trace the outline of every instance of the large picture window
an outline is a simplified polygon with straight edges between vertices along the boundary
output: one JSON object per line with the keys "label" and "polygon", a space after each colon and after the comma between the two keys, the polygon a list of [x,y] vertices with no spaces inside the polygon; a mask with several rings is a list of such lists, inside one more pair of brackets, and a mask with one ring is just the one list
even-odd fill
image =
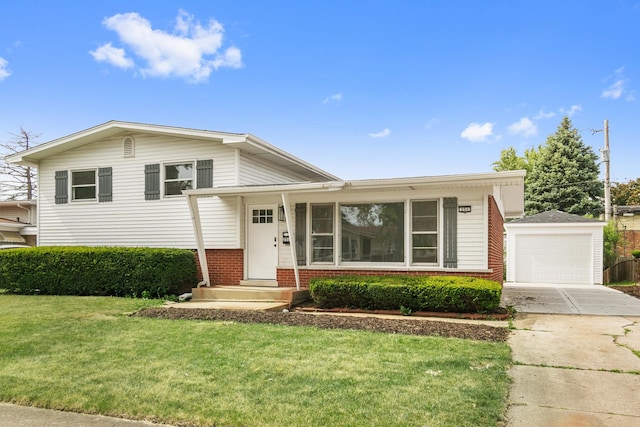
{"label": "large picture window", "polygon": [[312,262],[334,262],[334,205],[312,205],[311,210],[311,229],[312,251]]}
{"label": "large picture window", "polygon": [[194,167],[193,161],[188,163],[170,164],[165,165],[165,178],[164,183],[165,187],[164,196],[181,195],[183,191],[193,189]]}
{"label": "large picture window", "polygon": [[404,203],[349,204],[340,206],[341,222],[342,231],[341,246],[342,261],[349,262],[404,262]]}
{"label": "large picture window", "polygon": [[413,201],[412,206],[412,263],[438,263],[438,205],[437,201]]}
{"label": "large picture window", "polygon": [[96,170],[87,170],[83,171],[72,171],[71,176],[72,200],[96,200]]}

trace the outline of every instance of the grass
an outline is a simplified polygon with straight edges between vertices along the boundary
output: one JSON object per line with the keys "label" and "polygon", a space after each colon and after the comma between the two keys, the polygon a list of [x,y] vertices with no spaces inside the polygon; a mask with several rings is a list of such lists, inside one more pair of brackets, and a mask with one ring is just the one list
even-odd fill
{"label": "grass", "polygon": [[0,400],[19,404],[179,424],[230,426],[242,425],[265,426],[277,425],[336,426],[461,426],[495,426],[503,413],[509,381],[506,370],[511,358],[507,344],[464,340],[271,325],[248,325],[229,322],[179,321],[130,317],[124,314],[158,302],[146,300],[111,298],[0,295]]}

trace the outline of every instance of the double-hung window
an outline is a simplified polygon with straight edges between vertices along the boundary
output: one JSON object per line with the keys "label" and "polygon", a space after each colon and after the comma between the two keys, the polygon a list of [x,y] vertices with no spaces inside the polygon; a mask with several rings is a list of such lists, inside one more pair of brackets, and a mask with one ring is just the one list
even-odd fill
{"label": "double-hung window", "polygon": [[311,222],[312,262],[334,262],[334,205],[330,204],[324,205],[311,205]]}
{"label": "double-hung window", "polygon": [[72,200],[76,201],[81,200],[96,200],[97,189],[96,180],[96,170],[72,171],[71,174],[71,180]]}
{"label": "double-hung window", "polygon": [[412,263],[438,263],[438,201],[412,201]]}
{"label": "double-hung window", "polygon": [[193,182],[194,180],[194,166],[193,162],[185,162],[187,163],[165,164],[164,169],[165,173],[164,178],[164,195],[166,196],[181,195],[183,190],[189,190],[194,188]]}

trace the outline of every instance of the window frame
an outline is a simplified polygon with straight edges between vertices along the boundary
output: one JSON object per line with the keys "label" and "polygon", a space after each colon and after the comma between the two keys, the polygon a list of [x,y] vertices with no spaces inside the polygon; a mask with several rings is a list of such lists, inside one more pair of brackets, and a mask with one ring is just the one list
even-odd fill
{"label": "window frame", "polygon": [[[407,226],[406,222],[407,206],[407,200],[401,200],[371,201],[344,202],[338,203],[338,208],[337,210],[340,214],[339,221],[339,245],[340,265],[358,266],[362,265],[381,266],[401,266],[406,264],[407,257],[406,250]],[[366,205],[398,205],[402,208],[402,213],[399,218],[402,224],[402,229],[398,231],[394,238],[402,237],[402,243],[395,249],[400,252],[401,260],[392,261],[360,260],[352,260],[344,258],[345,249],[344,244],[346,238],[342,218],[342,208],[345,207],[363,206]],[[370,256],[374,247],[374,243],[369,243]],[[363,248],[359,248],[359,251],[363,251]],[[351,240],[347,241],[351,245]]]}
{"label": "window frame", "polygon": [[[409,201],[410,203],[410,220],[409,229],[410,239],[409,243],[410,253],[410,265],[429,266],[438,266],[440,263],[442,254],[441,253],[442,248],[440,238],[441,240],[441,222],[442,218],[441,207],[441,201],[438,199],[413,199]],[[436,227],[435,231],[431,230],[416,230],[414,226],[414,203],[429,202],[435,203],[435,223]],[[435,240],[436,246],[420,246],[419,249],[435,249],[436,260],[432,262],[423,262],[414,260],[416,247],[414,244],[414,236],[427,236],[435,236]],[[426,217],[433,217],[431,216],[423,216]]]}
{"label": "window frame", "polygon": [[[193,160],[189,160],[185,161],[165,162],[161,163],[161,173],[162,197],[170,198],[183,197],[182,189],[179,194],[167,194],[167,183],[179,182],[186,181],[191,181],[191,187],[188,189],[195,189],[197,182],[197,161]],[[192,175],[190,179],[173,178],[169,179],[167,177],[167,172],[166,168],[170,166],[182,165],[186,165],[190,163],[191,167]]]}
{"label": "window frame", "polygon": [[[336,262],[336,215],[336,203],[310,203],[309,206],[310,215],[309,240],[309,247],[310,253],[309,260],[310,264],[319,265],[334,265]],[[330,218],[331,226],[331,232],[316,232],[314,229],[314,207],[331,207],[331,213]],[[331,260],[324,260],[316,261],[315,252],[317,247],[320,250],[331,249]],[[323,246],[315,247],[315,238],[325,238],[327,237],[331,237],[331,246]]]}
{"label": "window frame", "polygon": [[[99,189],[98,174],[98,168],[85,168],[81,169],[73,169],[69,170],[70,174],[69,181],[69,197],[71,202],[75,203],[98,202]],[[74,173],[93,172],[94,181],[93,184],[74,184]],[[76,188],[88,188],[93,186],[94,190],[94,194],[93,198],[76,198],[75,191]]]}

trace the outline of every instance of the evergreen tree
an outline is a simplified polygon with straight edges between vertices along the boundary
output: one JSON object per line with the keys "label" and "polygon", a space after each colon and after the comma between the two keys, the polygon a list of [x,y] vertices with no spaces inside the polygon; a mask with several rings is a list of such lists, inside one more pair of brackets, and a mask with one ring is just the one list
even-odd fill
{"label": "evergreen tree", "polygon": [[569,117],[564,117],[556,132],[547,139],[546,143],[539,151],[525,186],[525,211],[529,215],[550,210],[558,210],[568,213],[580,215],[590,214],[597,217],[603,211],[601,200],[604,185],[598,180],[599,171],[597,154],[589,147],[584,144],[578,130],[573,127]]}

